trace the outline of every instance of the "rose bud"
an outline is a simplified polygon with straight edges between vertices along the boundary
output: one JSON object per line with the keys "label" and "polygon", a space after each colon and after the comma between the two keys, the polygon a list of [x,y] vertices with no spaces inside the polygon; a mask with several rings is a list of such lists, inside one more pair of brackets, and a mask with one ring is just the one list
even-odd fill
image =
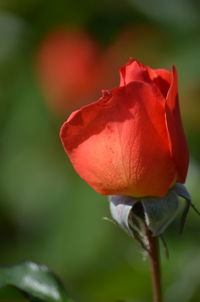
{"label": "rose bud", "polygon": [[64,148],[78,174],[92,187],[98,192],[105,195],[117,195],[128,196],[137,198],[150,196],[159,197],[164,197],[176,183],[185,183],[189,159],[187,146],[182,126],[178,101],[177,74],[174,66],[171,72],[163,69],[152,69],[132,59],[128,63],[120,68],[120,83],[119,87],[104,92],[99,100],[73,112],[61,128],[60,135]]}
{"label": "rose bud", "polygon": [[79,29],[74,29],[58,28],[46,35],[43,40],[38,50],[37,63],[37,69],[41,86],[49,106],[55,111],[61,115],[72,110],[88,103],[90,99],[98,96],[99,89],[108,77],[105,76],[106,72],[101,49],[97,42],[91,38],[89,34]]}

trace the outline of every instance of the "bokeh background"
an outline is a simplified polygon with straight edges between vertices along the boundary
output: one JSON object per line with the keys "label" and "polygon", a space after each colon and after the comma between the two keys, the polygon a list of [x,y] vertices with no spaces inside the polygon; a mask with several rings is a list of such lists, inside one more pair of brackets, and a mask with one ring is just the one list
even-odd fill
{"label": "bokeh background", "polygon": [[[193,204],[200,207],[200,40],[200,2],[193,0],[125,0],[121,1],[111,0],[86,1],[62,0],[53,1],[41,0],[0,0],[0,198],[0,265],[16,263],[27,259],[48,265],[52,269],[62,278],[68,290],[77,301],[86,302],[144,302],[151,301],[151,291],[148,262],[143,259],[140,249],[127,235],[113,224],[102,219],[110,216],[106,198],[99,195],[80,179],[71,166],[62,148],[58,135],[60,127],[72,110],[97,99],[101,93],[101,89],[111,88],[118,85],[118,66],[127,62],[129,57],[133,57],[154,68],[162,67],[169,69],[173,63],[178,68],[180,99],[183,120],[191,155],[187,187],[193,198]],[[164,234],[170,248],[170,260],[167,260],[161,248],[162,258],[165,301],[200,302],[200,218],[191,210],[183,236],[178,235],[180,215]],[[0,298],[5,301],[6,297],[5,291],[0,291]]]}

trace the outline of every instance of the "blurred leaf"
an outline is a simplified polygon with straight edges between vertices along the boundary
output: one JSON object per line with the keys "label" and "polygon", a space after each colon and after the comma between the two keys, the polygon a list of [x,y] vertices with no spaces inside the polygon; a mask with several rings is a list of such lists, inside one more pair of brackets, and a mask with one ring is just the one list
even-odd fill
{"label": "blurred leaf", "polygon": [[23,296],[21,292],[15,288],[11,286],[7,286],[3,288],[0,291],[0,301],[7,302],[27,302],[27,299]]}
{"label": "blurred leaf", "polygon": [[0,268],[0,287],[9,286],[7,285],[13,286],[20,290],[24,295],[29,297],[31,301],[44,302],[73,302],[67,295],[63,285],[60,281],[46,266],[37,264],[32,262],[23,262],[25,263],[18,264],[13,266]]}

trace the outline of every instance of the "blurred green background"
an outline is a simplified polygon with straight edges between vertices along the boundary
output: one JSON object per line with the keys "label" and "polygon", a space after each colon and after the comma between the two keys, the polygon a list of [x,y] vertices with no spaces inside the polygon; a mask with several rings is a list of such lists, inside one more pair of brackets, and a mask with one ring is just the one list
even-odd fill
{"label": "blurred green background", "polygon": [[[0,0],[0,130],[1,134],[0,163],[0,265],[19,262],[27,259],[48,265],[52,269],[63,279],[68,290],[77,301],[86,302],[144,302],[151,301],[151,291],[148,262],[143,260],[140,248],[122,231],[113,224],[101,218],[110,217],[107,199],[99,195],[80,179],[71,166],[62,148],[58,133],[60,127],[72,110],[97,99],[102,89],[110,88],[118,85],[118,66],[127,62],[129,57],[133,57],[154,68],[162,67],[170,70],[172,63],[177,67],[179,78],[179,92],[183,120],[191,155],[187,187],[193,198],[194,204],[200,207],[200,151],[200,1],[191,0],[172,0],[164,1],[154,0],[95,1]],[[179,236],[178,231],[180,215],[164,234],[170,249],[170,260],[167,260],[162,249],[162,256],[164,291],[166,302],[200,302],[200,218],[191,210],[183,236]]]}

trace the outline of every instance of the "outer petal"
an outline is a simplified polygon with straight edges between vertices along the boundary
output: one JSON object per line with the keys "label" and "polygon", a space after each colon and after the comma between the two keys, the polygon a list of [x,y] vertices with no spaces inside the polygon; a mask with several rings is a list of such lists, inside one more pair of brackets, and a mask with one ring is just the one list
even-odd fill
{"label": "outer petal", "polygon": [[178,98],[177,75],[175,67],[173,67],[172,72],[173,76],[170,88],[167,96],[166,109],[166,114],[167,124],[169,135],[170,145],[172,154],[176,167],[178,173],[178,177],[177,181],[183,183],[185,182],[186,177],[188,168],[189,158],[189,153],[183,128],[181,118]]}
{"label": "outer petal", "polygon": [[159,101],[161,96],[154,85],[140,82],[133,82],[126,86],[114,89],[107,93],[98,101],[89,105],[74,113],[62,127],[60,134],[63,145],[73,164],[75,169],[81,177],[93,187],[97,192],[107,195],[126,195],[138,197],[145,196],[161,196],[165,195],[171,184],[175,181],[176,173],[173,161],[171,157],[165,120],[164,102]]}
{"label": "outer petal", "polygon": [[124,65],[119,68],[120,74],[120,86],[124,86],[128,84],[133,81],[142,81],[149,82],[150,80],[147,68],[146,66],[140,63],[134,59],[130,59],[128,63]]}

